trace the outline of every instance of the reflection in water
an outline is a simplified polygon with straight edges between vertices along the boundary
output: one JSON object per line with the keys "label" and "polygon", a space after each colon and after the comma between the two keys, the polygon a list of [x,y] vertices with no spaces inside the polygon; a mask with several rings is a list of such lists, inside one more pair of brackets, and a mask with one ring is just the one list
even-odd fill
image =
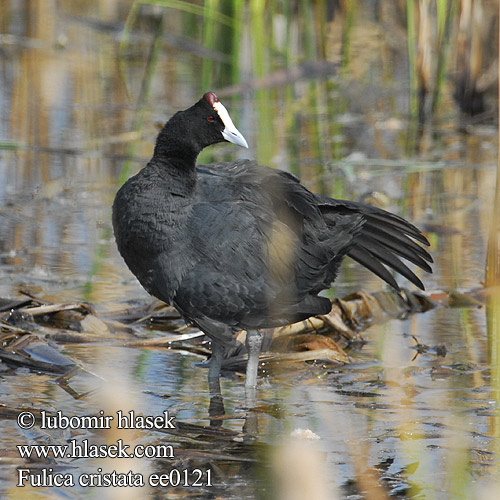
{"label": "reflection in water", "polygon": [[[434,276],[424,278],[427,289],[473,289],[483,281],[486,244],[495,181],[496,129],[483,121],[461,123],[452,100],[451,81],[442,85],[441,105],[434,124],[426,121],[418,144],[408,121],[407,39],[402,34],[407,20],[399,2],[376,2],[365,10],[348,7],[318,11],[338,2],[285,3],[276,11],[245,10],[242,2],[206,2],[220,7],[219,15],[193,2],[176,2],[185,9],[114,0],[88,2],[4,2],[0,4],[0,108],[3,118],[0,127],[0,296],[17,297],[22,289],[48,300],[88,300],[99,310],[116,309],[127,303],[151,300],[125,268],[114,247],[109,210],[121,177],[137,171],[151,155],[157,124],[194,101],[207,90],[222,91],[236,121],[259,162],[297,173],[308,187],[333,197],[380,199],[384,206],[426,228],[436,262]],[[341,497],[380,486],[397,498],[487,497],[498,488],[498,384],[496,344],[489,342],[483,308],[441,308],[403,321],[395,320],[368,329],[364,349],[351,351],[353,362],[344,368],[330,364],[283,364],[261,381],[254,405],[246,404],[242,381],[224,377],[220,396],[207,388],[205,370],[196,364],[202,358],[165,350],[84,344],[61,346],[65,352],[110,382],[115,401],[97,379],[80,376],[70,382],[75,395],[92,391],[92,398],[75,399],[49,376],[1,366],[0,399],[4,405],[56,410],[79,415],[132,407],[145,414],[160,414],[167,407],[181,423],[196,426],[187,443],[174,436],[130,435],[126,439],[171,441],[188,465],[215,463],[217,487],[210,492],[223,498],[252,498],[285,476],[272,464],[271,450],[291,455],[290,436],[295,429],[307,429],[318,435],[326,486]],[[21,431],[10,418],[0,419],[0,449],[9,451],[0,471],[0,497],[20,498],[13,481],[14,468],[21,464],[15,445],[30,442],[60,444],[72,436],[66,432]],[[379,290],[381,281],[352,263],[346,263],[336,284],[335,297],[357,290]],[[299,68],[303,60],[315,62],[316,73],[302,76],[290,85],[282,85],[280,69]],[[244,153],[221,145],[203,154],[201,162],[231,158]],[[414,361],[414,335],[421,344],[446,346],[446,357],[423,351]],[[141,462],[126,467],[164,470],[173,464]],[[61,464],[72,471],[101,465],[82,461]],[[246,418],[246,430],[256,436],[255,447],[241,440]],[[42,499],[54,495],[50,488],[35,491]],[[182,498],[182,489],[167,492]],[[81,492],[68,492],[75,499]]]}

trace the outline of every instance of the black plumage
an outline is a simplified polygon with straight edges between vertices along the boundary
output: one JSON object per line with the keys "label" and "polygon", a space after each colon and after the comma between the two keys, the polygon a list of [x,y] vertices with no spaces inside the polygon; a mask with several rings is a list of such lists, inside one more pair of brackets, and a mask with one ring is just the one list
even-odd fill
{"label": "black plumage", "polygon": [[[233,125],[227,113],[213,93],[208,93],[192,107],[173,116],[159,134],[153,157],[144,169],[126,182],[118,192],[113,207],[113,225],[118,248],[128,266],[149,293],[176,307],[185,319],[195,324],[212,339],[219,350],[232,342],[234,332],[243,329],[250,331],[283,325],[330,311],[331,301],[317,295],[334,281],[343,258],[348,255],[398,290],[398,286],[388,267],[393,269],[422,289],[422,281],[403,263],[402,258],[429,272],[432,259],[422,245],[428,245],[427,240],[417,228],[402,218],[370,205],[333,199],[310,192],[291,174],[246,160],[195,166],[197,155],[206,146],[226,140],[245,146],[246,142]],[[220,360],[218,366],[212,367],[209,376],[218,376]]]}

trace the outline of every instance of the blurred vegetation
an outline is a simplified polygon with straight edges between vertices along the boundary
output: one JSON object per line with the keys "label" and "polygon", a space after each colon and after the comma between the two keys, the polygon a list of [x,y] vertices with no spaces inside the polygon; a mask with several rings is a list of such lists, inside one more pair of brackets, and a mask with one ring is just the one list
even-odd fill
{"label": "blurred vegetation", "polygon": [[[385,73],[400,71],[399,60],[404,58],[402,51],[407,47],[409,94],[406,116],[410,116],[409,153],[418,148],[424,125],[429,121],[438,120],[451,109],[442,106],[443,100],[454,98],[456,108],[465,115],[481,120],[491,118],[497,82],[497,32],[498,20],[497,3],[493,1],[449,0],[388,0],[384,1],[334,0],[238,0],[208,0],[204,2],[173,0],[135,0],[125,25],[122,47],[122,56],[129,45],[130,34],[138,28],[140,16],[168,16],[168,39],[201,57],[201,73],[198,79],[199,92],[209,88],[216,90],[223,96],[232,95],[243,97],[250,93],[257,102],[258,121],[263,126],[255,140],[260,161],[270,163],[276,150],[271,141],[258,140],[271,134],[279,111],[268,105],[275,93],[282,93],[287,99],[287,107],[298,113],[302,106],[317,108],[324,106],[330,111],[335,110],[335,89],[339,76],[369,79],[374,65],[381,64]],[[367,66],[364,46],[371,43],[380,45],[380,58]],[[333,151],[321,151],[321,145],[314,144],[316,157],[326,153],[330,159]],[[153,76],[147,63],[145,71],[145,81]],[[319,128],[325,126],[317,121],[308,126]],[[169,40],[162,57],[168,57]]]}

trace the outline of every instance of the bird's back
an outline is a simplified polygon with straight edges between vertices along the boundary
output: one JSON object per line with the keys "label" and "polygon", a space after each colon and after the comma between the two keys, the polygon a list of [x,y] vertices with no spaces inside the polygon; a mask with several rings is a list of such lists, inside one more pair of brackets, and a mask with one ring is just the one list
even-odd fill
{"label": "bird's back", "polygon": [[327,221],[318,207],[316,196],[303,187],[294,176],[281,171],[259,166],[253,161],[243,161],[198,166],[196,195],[187,231],[193,238],[192,243],[197,255],[195,264],[185,275],[176,293],[175,304],[189,317],[196,320],[197,315],[203,315],[237,328],[277,326],[327,312],[330,308],[329,301],[315,296],[335,279],[342,258],[350,248],[356,235],[361,229],[363,221],[359,214],[340,215]]}

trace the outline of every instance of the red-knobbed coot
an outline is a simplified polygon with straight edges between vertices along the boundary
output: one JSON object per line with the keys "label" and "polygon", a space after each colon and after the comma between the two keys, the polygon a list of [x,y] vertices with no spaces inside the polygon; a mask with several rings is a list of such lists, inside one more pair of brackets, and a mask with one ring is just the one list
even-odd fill
{"label": "red-knobbed coot", "polygon": [[404,259],[429,272],[432,258],[419,244],[429,244],[418,228],[396,215],[366,204],[333,199],[310,192],[291,174],[246,160],[195,166],[197,157],[203,148],[225,140],[247,148],[247,142],[234,125],[226,109],[214,93],[208,92],[190,108],[176,113],[165,125],[158,136],[152,158],[145,168],[126,182],[117,193],[113,208],[113,227],[119,251],[133,274],[150,294],[176,307],[186,320],[198,326],[212,341],[209,380],[218,379],[225,348],[232,344],[234,332],[247,329],[248,361],[246,387],[256,386],[258,362],[262,339],[259,329],[275,327],[330,312],[331,302],[318,294],[329,287],[336,277],[342,259],[347,255],[366,267],[398,291],[399,287],[386,265],[423,289],[422,281],[399,258]]}

